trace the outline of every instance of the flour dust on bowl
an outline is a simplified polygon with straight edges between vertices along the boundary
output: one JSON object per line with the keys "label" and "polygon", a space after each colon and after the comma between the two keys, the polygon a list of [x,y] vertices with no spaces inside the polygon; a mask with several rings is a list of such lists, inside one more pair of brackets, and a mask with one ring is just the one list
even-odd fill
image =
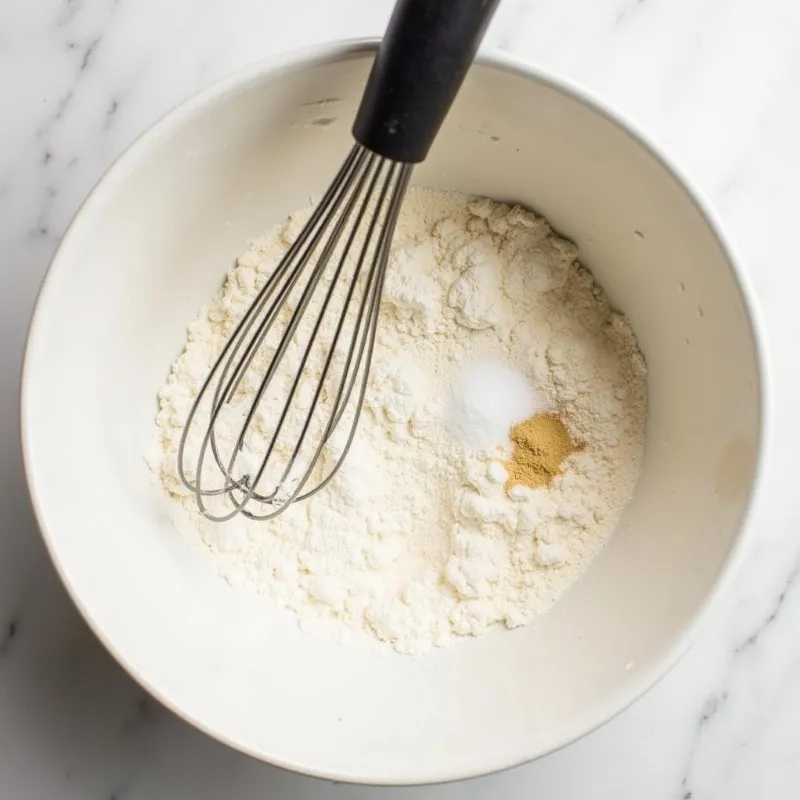
{"label": "flour dust on bowl", "polygon": [[[600,287],[575,259],[576,248],[553,233],[542,218],[518,208],[458,193],[414,188],[407,195],[393,241],[363,412],[354,438],[349,425],[335,430],[317,468],[323,476],[331,459],[340,469],[308,501],[296,502],[268,521],[239,514],[221,526],[205,514],[227,517],[236,501],[225,492],[198,500],[180,473],[181,452],[201,452],[207,432],[185,422],[212,366],[248,307],[277,272],[311,206],[256,241],[231,270],[219,292],[188,327],[187,342],[161,391],[151,466],[171,496],[175,522],[191,542],[206,544],[221,575],[233,586],[259,590],[295,614],[305,627],[319,621],[335,633],[381,641],[401,653],[419,655],[462,636],[483,634],[495,623],[517,628],[547,609],[578,579],[609,538],[633,492],[641,461],[645,414],[645,364],[628,321],[610,307]],[[328,352],[322,347],[298,370],[311,330],[339,324],[340,313],[323,314],[328,292],[341,286],[336,261],[321,273],[324,291],[311,300],[280,364],[273,366],[281,335],[264,338],[241,383],[214,424],[215,444],[224,464],[234,452],[246,475],[257,475],[265,453],[282,448],[271,444],[278,419],[288,428],[307,429],[316,387],[323,387],[315,407],[336,403],[339,393],[321,378]],[[282,317],[288,327],[305,288],[301,283],[289,295]],[[299,373],[302,379],[293,413],[280,416]],[[288,462],[298,436],[284,449]],[[244,438],[241,420],[253,419]],[[325,425],[333,414],[323,408]]]}
{"label": "flour dust on bowl", "polygon": [[[655,682],[682,652],[732,568],[756,480],[762,444],[764,388],[754,321],[736,266],[708,213],[652,147],[581,93],[526,67],[489,59],[474,65],[426,163],[414,174],[415,185],[501,201],[506,218],[515,204],[534,210],[571,242],[614,308],[628,316],[647,364],[647,424],[640,478],[610,540],[586,572],[547,613],[510,630],[498,625],[477,637],[459,637],[414,658],[357,636],[341,642],[328,631],[305,630],[244,570],[245,587],[232,588],[179,524],[143,455],[152,447],[155,398],[186,341],[186,325],[219,289],[221,279],[251,241],[317,196],[350,145],[350,126],[374,53],[373,44],[328,47],[251,69],[201,94],[162,121],[116,164],[83,206],[54,259],[34,317],[25,364],[22,402],[24,453],[33,502],[49,550],[74,600],[105,645],[149,691],[202,730],[257,758],[310,774],[362,782],[402,784],[463,778],[520,763],[564,745],[613,716]],[[501,363],[519,373],[525,366],[506,349],[488,347],[459,362],[451,383],[465,388]],[[452,402],[436,381],[427,381],[430,403],[448,415],[447,436],[474,434],[469,421],[486,409]],[[479,238],[488,216],[464,199],[461,235]],[[570,460],[584,457],[566,412],[563,430],[548,424]],[[548,412],[535,369],[524,376],[538,392],[526,399],[523,386],[513,407]],[[490,469],[499,492],[514,470],[508,452]],[[402,286],[387,285],[387,321],[396,326]],[[376,379],[396,380],[396,358],[375,362]],[[387,428],[385,400],[373,395],[373,422]],[[456,302],[443,327],[466,321],[467,304]],[[406,418],[400,410],[398,436],[426,420]],[[423,307],[409,316],[408,326],[425,325]],[[519,444],[543,431],[518,430]],[[256,272],[263,255],[256,244],[251,267]],[[516,323],[535,326],[520,310]],[[525,300],[511,291],[512,306]]]}

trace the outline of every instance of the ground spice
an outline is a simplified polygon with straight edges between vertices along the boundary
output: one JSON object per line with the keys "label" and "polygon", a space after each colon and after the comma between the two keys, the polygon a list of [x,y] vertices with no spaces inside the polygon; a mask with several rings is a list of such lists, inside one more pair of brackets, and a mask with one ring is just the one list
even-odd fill
{"label": "ground spice", "polygon": [[513,486],[520,485],[535,488],[547,485],[560,470],[561,465],[565,458],[580,448],[572,439],[559,417],[551,413],[544,413],[535,415],[512,427],[509,434],[513,447],[512,457],[503,463],[509,475],[504,487],[507,493]]}

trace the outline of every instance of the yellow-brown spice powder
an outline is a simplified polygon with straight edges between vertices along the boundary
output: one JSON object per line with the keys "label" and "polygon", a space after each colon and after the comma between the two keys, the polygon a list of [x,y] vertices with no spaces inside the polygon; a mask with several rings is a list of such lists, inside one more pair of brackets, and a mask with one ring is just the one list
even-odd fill
{"label": "yellow-brown spice powder", "polygon": [[513,447],[512,457],[503,463],[509,475],[504,486],[507,493],[513,486],[520,485],[533,488],[545,486],[559,473],[563,462],[568,456],[580,449],[579,445],[572,440],[565,426],[558,416],[552,413],[539,413],[513,426],[509,434]]}

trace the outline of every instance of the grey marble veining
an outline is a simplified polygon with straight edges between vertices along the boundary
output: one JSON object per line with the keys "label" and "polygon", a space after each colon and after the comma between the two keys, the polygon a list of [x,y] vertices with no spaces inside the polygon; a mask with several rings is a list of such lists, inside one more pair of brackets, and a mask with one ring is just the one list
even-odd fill
{"label": "grey marble veining", "polygon": [[585,85],[649,132],[714,203],[742,255],[762,308],[769,343],[775,419],[768,490],[752,522],[757,532],[739,577],[695,647],[657,688],[601,730],[533,765],[465,784],[405,790],[341,786],[281,772],[237,754],[198,733],[147,697],[108,656],[74,611],[47,558],[30,511],[20,465],[17,411],[18,376],[27,321],[47,263],[78,204],[115,157],[156,118],[192,92],[243,65],[273,53],[326,39],[379,34],[390,10],[389,0],[295,0],[291,4],[260,0],[32,0],[0,7],[0,249],[4,282],[0,296],[0,504],[0,798],[7,800],[286,798],[510,798],[694,800],[779,800],[800,797],[800,494],[797,489],[800,431],[794,409],[800,407],[799,303],[800,275],[793,238],[798,227],[797,185],[800,181],[800,6],[782,0],[503,0],[486,44],[528,59]]}

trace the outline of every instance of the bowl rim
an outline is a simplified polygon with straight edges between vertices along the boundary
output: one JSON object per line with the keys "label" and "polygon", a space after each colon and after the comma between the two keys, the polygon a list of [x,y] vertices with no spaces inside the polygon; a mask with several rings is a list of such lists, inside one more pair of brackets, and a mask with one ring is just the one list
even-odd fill
{"label": "bowl rim", "polygon": [[29,326],[22,367],[20,390],[20,429],[24,471],[35,518],[51,560],[66,591],[96,637],[128,675],[174,714],[219,742],[257,760],[301,774],[341,782],[382,786],[429,785],[483,776],[524,764],[555,752],[603,726],[656,686],[687,652],[713,614],[719,600],[732,583],[752,533],[752,522],[763,499],[771,437],[770,383],[764,328],[749,278],[714,209],[699,190],[665,151],[617,108],[573,80],[558,76],[528,60],[493,50],[482,50],[474,62],[532,80],[575,100],[606,119],[638,144],[675,179],[716,239],[728,263],[745,311],[757,358],[759,422],[754,471],[742,517],[732,545],[709,592],[666,654],[621,690],[605,698],[591,714],[582,718],[582,727],[541,751],[532,752],[523,758],[496,758],[460,769],[416,771],[410,766],[402,777],[383,777],[321,769],[312,764],[272,756],[242,742],[236,742],[184,709],[139,674],[135,666],[111,644],[58,557],[56,538],[45,522],[45,513],[38,491],[32,451],[32,420],[29,410],[32,345],[41,326],[41,310],[54,282],[62,253],[69,249],[78,221],[127,175],[143,151],[184,119],[223,96],[284,72],[335,63],[354,56],[374,53],[381,39],[369,37],[334,41],[297,48],[262,59],[237,70],[176,104],[130,143],[103,174],[77,210],[54,253],[40,287]]}

